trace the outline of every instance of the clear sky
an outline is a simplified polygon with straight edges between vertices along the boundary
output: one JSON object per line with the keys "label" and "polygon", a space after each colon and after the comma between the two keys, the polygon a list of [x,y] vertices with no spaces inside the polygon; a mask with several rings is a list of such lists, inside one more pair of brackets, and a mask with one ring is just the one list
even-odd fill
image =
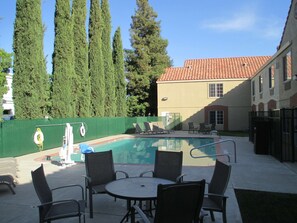
{"label": "clear sky", "polygon": [[[167,50],[172,60],[175,67],[183,66],[185,59],[211,58],[231,57],[246,56],[262,56],[273,55],[276,51],[276,47],[279,45],[286,20],[291,0],[149,0],[149,3],[158,15],[157,21],[161,21],[161,37],[170,41]],[[121,27],[122,39],[124,48],[130,48],[130,36],[129,32],[131,21],[131,16],[135,14],[136,6],[136,0],[110,0],[110,9],[112,21],[112,37],[117,27]],[[0,47],[8,52],[12,52],[13,35],[13,31],[15,16],[16,0],[0,0]],[[54,35],[54,18],[55,0],[42,0],[42,18],[46,28],[44,39],[44,52],[47,59],[47,70],[51,74],[52,66],[51,59],[53,51]]]}

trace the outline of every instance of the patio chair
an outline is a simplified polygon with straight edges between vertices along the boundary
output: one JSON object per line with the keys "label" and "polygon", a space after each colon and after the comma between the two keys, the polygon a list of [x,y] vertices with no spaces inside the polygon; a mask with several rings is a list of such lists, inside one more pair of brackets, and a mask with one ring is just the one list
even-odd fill
{"label": "patio chair", "polygon": [[208,186],[207,194],[204,198],[202,208],[206,211],[210,211],[210,213],[212,221],[214,221],[215,220],[213,212],[221,212],[223,217],[223,223],[227,223],[226,212],[226,205],[227,199],[228,197],[224,195],[227,188],[231,172],[231,165],[222,162],[218,160],[216,160],[214,172],[211,180]]}
{"label": "patio chair", "polygon": [[[85,191],[86,195],[89,199],[90,218],[93,218],[93,195],[98,194],[102,194],[107,193],[105,189],[105,185],[110,182],[116,180],[117,173],[123,173],[127,179],[129,177],[127,173],[123,171],[115,171],[114,168],[113,158],[112,151],[110,150],[108,151],[91,153],[85,154],[85,167],[86,171],[85,182]],[[88,196],[87,195],[88,190]]]}
{"label": "patio chair", "polygon": [[194,123],[192,122],[188,122],[188,128],[189,126],[188,133],[194,132],[193,133],[197,132],[198,133],[199,128],[194,126]]}
{"label": "patio chair", "polygon": [[[159,184],[157,191],[157,202],[155,216],[153,220],[154,223],[198,223],[202,223],[204,215],[200,215],[201,208],[204,194],[205,184],[205,180],[195,182],[165,185]],[[135,210],[146,223],[151,222],[149,218],[144,213],[138,205],[133,205],[131,211],[132,213],[131,218],[131,222],[135,222]]]}
{"label": "patio chair", "polygon": [[[182,182],[183,178],[182,171],[182,169],[183,151],[177,152],[162,151],[156,150],[155,155],[155,157],[154,170],[145,171],[140,174],[140,178],[145,176],[145,174],[151,173],[152,177],[161,178],[173,181],[174,182]],[[148,205],[149,206],[151,210],[152,209],[152,205],[150,201]]]}
{"label": "patio chair", "polygon": [[182,151],[178,152],[161,151],[157,150],[156,149],[155,157],[154,170],[146,171],[141,173],[140,176],[141,177],[148,173],[152,173],[153,178],[154,177],[161,178],[173,181],[174,182],[179,182],[181,181],[183,176],[182,173],[182,167],[183,153]]}
{"label": "patio chair", "polygon": [[211,127],[208,127],[205,123],[201,123],[199,124],[200,128],[199,126],[199,132],[203,134],[207,134],[211,131]]}
{"label": "patio chair", "polygon": [[[38,206],[39,210],[39,223],[46,222],[50,222],[54,220],[67,218],[74,217],[78,217],[80,223],[82,214],[85,223],[85,214],[84,216],[85,208],[85,203],[83,189],[82,185],[71,185],[59,187],[52,189],[50,189],[46,180],[44,172],[43,165],[42,165],[35,170],[31,172],[33,184],[38,197],[41,203],[42,204]],[[77,187],[81,190],[81,194],[82,198],[81,200],[61,200],[53,201],[53,196],[52,191],[60,189],[68,189],[71,187]]]}

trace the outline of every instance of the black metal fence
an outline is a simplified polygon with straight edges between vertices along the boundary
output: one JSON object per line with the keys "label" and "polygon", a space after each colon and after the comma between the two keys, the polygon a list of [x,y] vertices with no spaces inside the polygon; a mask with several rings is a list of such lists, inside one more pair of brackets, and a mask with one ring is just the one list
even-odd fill
{"label": "black metal fence", "polygon": [[266,111],[250,112],[249,117],[249,137],[250,141],[254,143],[255,153],[260,154],[269,154],[273,156],[282,162],[287,161],[293,162],[297,161],[297,108],[292,109],[283,109],[272,111]]}

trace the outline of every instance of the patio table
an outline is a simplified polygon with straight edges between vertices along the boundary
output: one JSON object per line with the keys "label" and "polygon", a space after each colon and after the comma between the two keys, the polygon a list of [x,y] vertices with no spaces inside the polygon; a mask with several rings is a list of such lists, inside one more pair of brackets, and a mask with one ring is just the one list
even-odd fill
{"label": "patio table", "polygon": [[128,211],[121,221],[122,223],[126,219],[128,219],[130,212],[131,201],[147,201],[156,200],[157,196],[157,188],[159,184],[171,184],[175,182],[168,180],[159,178],[149,177],[131,177],[129,178],[124,178],[117,180],[111,182],[106,185],[105,188],[108,194],[116,198],[124,199],[128,201]]}

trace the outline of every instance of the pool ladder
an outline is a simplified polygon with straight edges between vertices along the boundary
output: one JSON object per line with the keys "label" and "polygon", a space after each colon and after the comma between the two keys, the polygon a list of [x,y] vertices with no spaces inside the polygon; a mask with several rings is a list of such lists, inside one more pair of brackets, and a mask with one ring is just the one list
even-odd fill
{"label": "pool ladder", "polygon": [[192,158],[202,158],[211,157],[226,156],[228,158],[228,162],[230,162],[230,156],[227,151],[221,154],[210,155],[200,156],[195,156],[191,153],[195,150],[205,147],[214,146],[212,145],[221,144],[227,142],[232,142],[234,146],[234,161],[236,164],[237,160],[237,153],[236,144],[234,140],[230,139],[224,139],[226,140],[222,140],[215,142],[211,143],[202,145],[198,147],[193,148],[190,150],[190,154]]}

